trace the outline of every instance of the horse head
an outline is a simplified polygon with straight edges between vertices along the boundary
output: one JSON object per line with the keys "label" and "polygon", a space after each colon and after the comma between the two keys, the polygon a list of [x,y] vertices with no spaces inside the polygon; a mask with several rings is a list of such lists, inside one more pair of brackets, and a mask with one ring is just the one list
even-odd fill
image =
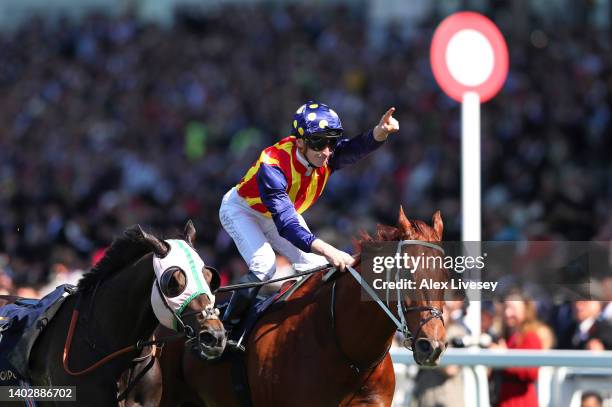
{"label": "horse head", "polygon": [[[432,366],[437,364],[441,355],[445,349],[445,328],[442,314],[444,299],[444,288],[427,290],[419,289],[404,295],[403,302],[407,325],[413,337],[408,339],[406,346],[412,348],[415,361],[420,365]],[[420,220],[409,220],[405,215],[402,207],[400,207],[398,222],[399,240],[408,242],[403,246],[406,252],[414,258],[419,257],[437,258],[443,256],[443,250],[437,245],[442,241],[443,225],[440,210],[434,213],[431,226]],[[427,278],[440,283],[448,281],[448,274],[441,262],[433,262],[433,267],[428,264],[427,268],[419,267],[413,275],[418,288],[422,280]]]}
{"label": "horse head", "polygon": [[222,355],[226,342],[226,337],[223,325],[219,319],[219,311],[214,307],[215,293],[220,284],[219,274],[214,268],[207,265],[194,249],[196,231],[192,221],[188,221],[184,229],[182,239],[174,239],[162,240],[145,232],[137,225],[131,232],[148,244],[153,253],[153,268],[156,276],[153,286],[151,298],[154,313],[161,324],[170,329],[184,332],[193,349],[204,359],[214,359]]}

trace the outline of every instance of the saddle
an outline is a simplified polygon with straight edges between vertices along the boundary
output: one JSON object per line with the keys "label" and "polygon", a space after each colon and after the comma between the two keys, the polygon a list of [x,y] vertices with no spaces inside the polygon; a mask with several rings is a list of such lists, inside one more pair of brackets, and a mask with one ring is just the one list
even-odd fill
{"label": "saddle", "polygon": [[67,297],[77,291],[75,286],[65,284],[58,286],[55,290],[41,299],[33,299],[21,298],[13,303],[0,307],[0,386],[19,385],[20,381],[29,379],[28,364],[30,352],[40,334],[56,314]]}

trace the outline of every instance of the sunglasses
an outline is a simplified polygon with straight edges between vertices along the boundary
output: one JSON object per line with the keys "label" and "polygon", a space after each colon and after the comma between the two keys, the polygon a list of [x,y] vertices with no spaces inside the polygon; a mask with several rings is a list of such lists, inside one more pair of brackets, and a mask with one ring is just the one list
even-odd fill
{"label": "sunglasses", "polygon": [[314,135],[305,139],[306,144],[315,151],[321,151],[328,147],[332,150],[334,150],[337,144],[338,140],[342,133],[342,132],[333,130],[319,135]]}

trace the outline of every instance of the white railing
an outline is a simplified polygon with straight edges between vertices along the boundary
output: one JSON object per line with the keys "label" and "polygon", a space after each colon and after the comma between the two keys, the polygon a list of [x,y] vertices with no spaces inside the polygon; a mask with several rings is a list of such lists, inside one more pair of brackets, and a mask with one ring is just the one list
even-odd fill
{"label": "white railing", "polygon": [[[451,365],[472,366],[483,365],[489,367],[530,367],[537,366],[599,368],[612,368],[612,351],[604,351],[598,352],[571,350],[494,350],[475,348],[448,348],[441,359],[441,366]],[[391,354],[394,363],[400,363],[411,364],[415,363],[411,352],[406,349],[394,349]]]}
{"label": "white railing", "polygon": [[[458,365],[463,367],[462,373],[464,384],[465,405],[483,407],[490,406],[488,390],[488,368],[523,367],[540,367],[537,389],[540,406],[568,407],[579,406],[580,392],[584,390],[597,390],[606,395],[612,395],[612,351],[593,352],[589,351],[557,350],[492,350],[476,348],[457,349],[452,347],[446,351],[441,360],[440,366]],[[394,364],[398,367],[405,365],[416,366],[411,352],[403,348],[392,350],[391,354]],[[406,379],[398,377],[398,384]]]}

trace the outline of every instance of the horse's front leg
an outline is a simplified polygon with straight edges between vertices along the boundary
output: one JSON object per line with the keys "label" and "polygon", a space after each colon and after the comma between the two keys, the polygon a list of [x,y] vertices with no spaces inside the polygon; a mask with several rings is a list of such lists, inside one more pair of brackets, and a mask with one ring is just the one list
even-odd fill
{"label": "horse's front leg", "polygon": [[357,391],[345,399],[340,405],[345,406],[367,406],[390,407],[392,403],[395,387],[395,375],[391,359],[388,354],[383,361],[370,373],[366,377]]}

